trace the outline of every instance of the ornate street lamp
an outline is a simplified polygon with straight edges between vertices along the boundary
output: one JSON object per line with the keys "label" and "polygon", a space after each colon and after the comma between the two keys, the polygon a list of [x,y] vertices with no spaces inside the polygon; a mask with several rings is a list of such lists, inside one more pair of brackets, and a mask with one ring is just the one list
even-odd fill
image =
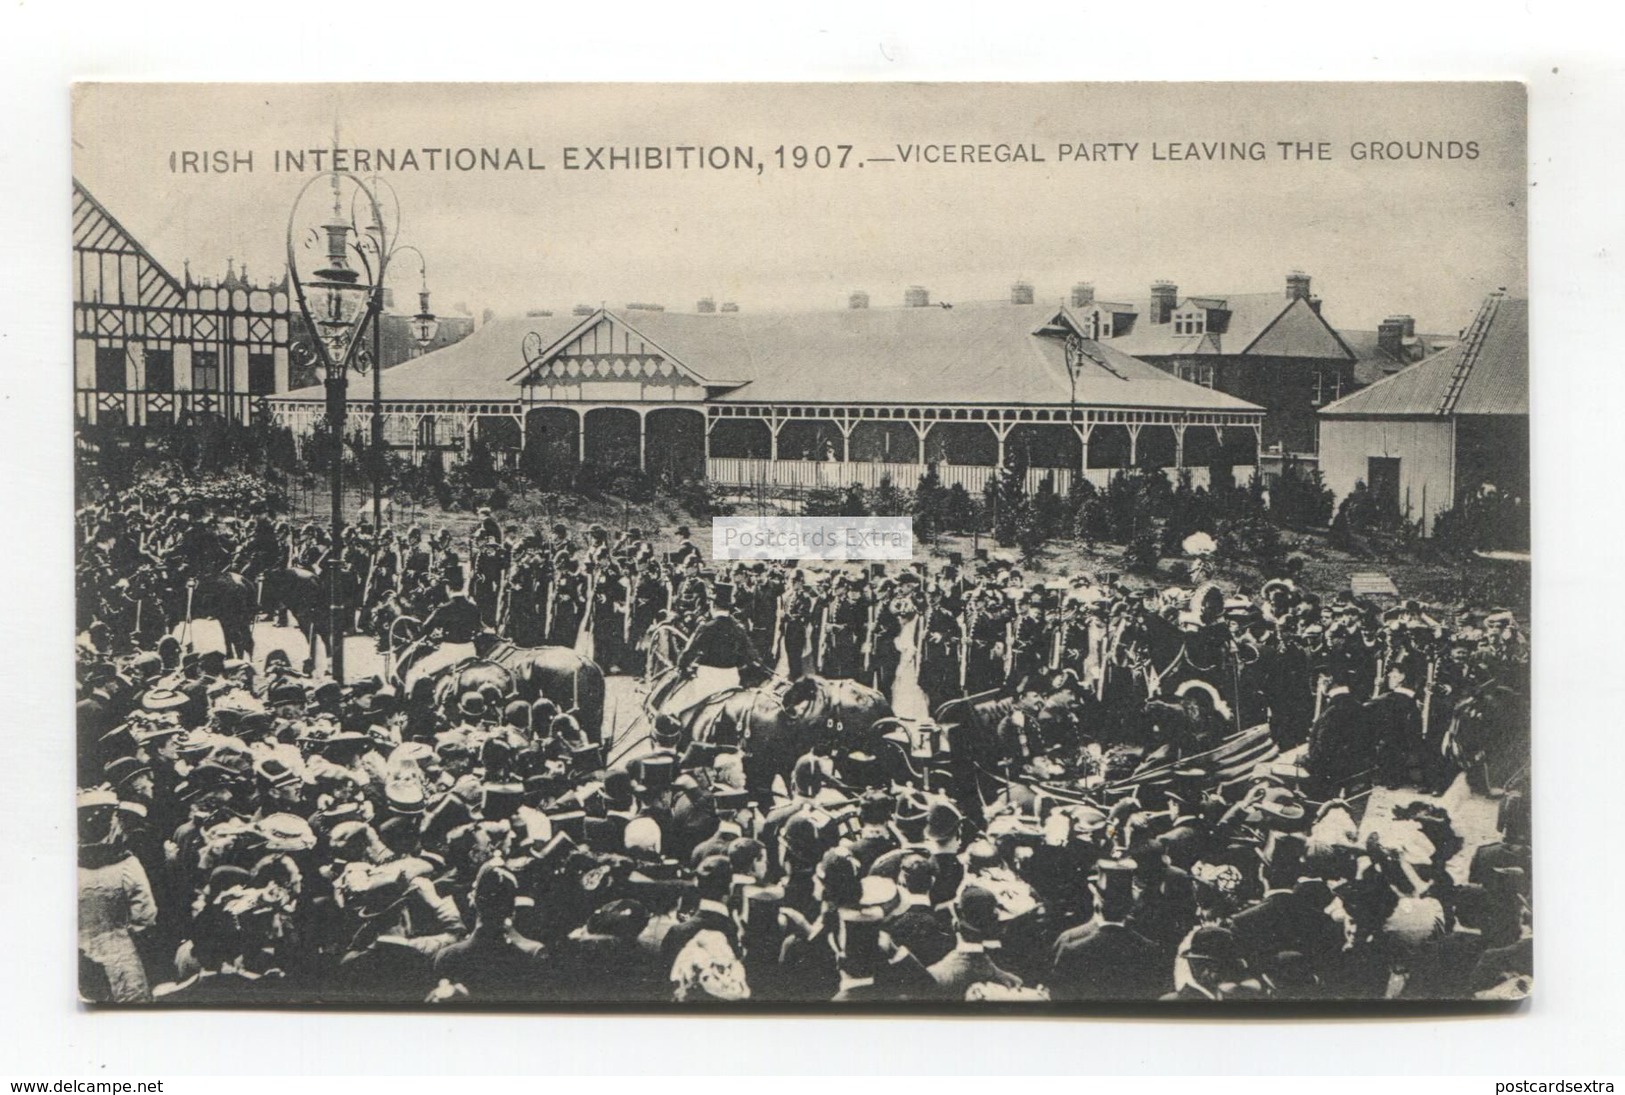
{"label": "ornate street lamp", "polygon": [[426,282],[426,267],[423,273],[423,283],[419,293],[420,307],[419,313],[413,317],[411,328],[414,340],[421,350],[426,350],[433,341],[438,331],[439,322],[430,309],[429,300],[430,295]]}
{"label": "ornate street lamp", "polygon": [[[389,250],[376,197],[359,178],[345,172],[326,172],[313,177],[302,186],[290,210],[286,240],[288,268],[298,306],[312,337],[315,371],[326,388],[328,424],[333,446],[330,474],[331,508],[331,556],[328,564],[329,620],[329,662],[334,680],[344,683],[343,648],[346,613],[342,595],[343,503],[343,442],[346,419],[348,370],[377,366],[362,344],[370,324],[376,331]],[[313,270],[300,266],[300,249],[295,246],[295,228],[305,196],[317,182],[325,179],[330,183],[333,201],[329,220],[302,237],[306,251],[321,243],[321,266]],[[372,228],[363,233],[352,218],[345,218],[342,191],[346,183],[354,187],[357,197],[364,197],[372,216]]]}
{"label": "ornate street lamp", "polygon": [[[427,349],[438,330],[438,321],[430,310],[425,257],[416,246],[398,243],[402,218],[399,196],[387,179],[375,174],[369,180],[375,193],[387,192],[393,201],[394,228],[391,232],[385,227],[382,207],[375,203],[373,220],[367,226],[364,250],[369,255],[381,257],[382,266],[386,267],[398,251],[410,250],[417,256],[420,267],[419,313],[409,322],[412,338],[420,350]],[[377,365],[373,374],[371,427],[373,520],[376,527],[382,528],[382,479],[385,468],[381,373],[383,369],[380,316],[373,325],[372,356]]]}

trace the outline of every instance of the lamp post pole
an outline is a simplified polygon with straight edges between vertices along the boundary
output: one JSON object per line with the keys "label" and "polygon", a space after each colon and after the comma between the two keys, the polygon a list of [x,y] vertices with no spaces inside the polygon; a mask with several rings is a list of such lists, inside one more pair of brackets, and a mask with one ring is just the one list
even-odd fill
{"label": "lamp post pole", "polygon": [[374,313],[372,317],[372,405],[371,424],[372,500],[374,535],[382,537],[382,477],[384,473],[384,462],[381,377],[383,370],[383,363],[381,347],[382,306],[382,288],[380,284],[380,291],[374,295]]}
{"label": "lamp post pole", "polygon": [[[347,610],[344,600],[344,564],[343,469],[348,370],[362,362],[368,324],[376,330],[389,251],[376,198],[361,180],[347,172],[318,173],[304,184],[290,209],[286,239],[288,268],[300,312],[305,320],[326,387],[326,410],[332,444],[330,474],[330,545],[327,566],[329,668],[333,679],[344,683],[344,642]],[[294,231],[302,200],[316,181],[329,180],[333,197],[331,218],[305,238],[307,247],[321,243],[324,265],[312,272],[301,271]],[[348,180],[367,201],[377,232],[372,257],[353,217],[345,219],[340,190]],[[362,270],[372,277],[370,285],[362,276]]]}

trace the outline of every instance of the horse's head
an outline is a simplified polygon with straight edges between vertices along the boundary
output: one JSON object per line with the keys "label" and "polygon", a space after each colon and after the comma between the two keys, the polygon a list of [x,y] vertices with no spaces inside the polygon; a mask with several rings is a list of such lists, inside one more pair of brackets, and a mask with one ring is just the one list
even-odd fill
{"label": "horse's head", "polygon": [[811,676],[804,676],[791,683],[784,691],[780,699],[787,718],[798,726],[805,727],[820,724],[830,706],[827,691],[819,679]]}

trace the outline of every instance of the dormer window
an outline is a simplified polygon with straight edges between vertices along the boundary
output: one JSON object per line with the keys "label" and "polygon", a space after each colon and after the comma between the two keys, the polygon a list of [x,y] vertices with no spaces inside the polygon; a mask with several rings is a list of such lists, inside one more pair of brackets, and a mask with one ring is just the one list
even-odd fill
{"label": "dormer window", "polygon": [[1205,312],[1199,310],[1191,313],[1178,314],[1174,318],[1175,335],[1199,335],[1205,333],[1206,317]]}

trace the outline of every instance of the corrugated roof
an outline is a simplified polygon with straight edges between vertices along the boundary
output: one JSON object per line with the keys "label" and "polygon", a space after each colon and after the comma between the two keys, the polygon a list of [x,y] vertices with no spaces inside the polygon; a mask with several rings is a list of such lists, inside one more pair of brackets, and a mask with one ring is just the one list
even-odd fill
{"label": "corrugated roof", "polygon": [[[1468,366],[1468,373],[1454,402],[1455,415],[1528,415],[1528,350],[1527,299],[1502,299]],[[1321,409],[1320,414],[1329,417],[1438,415],[1458,368],[1472,348],[1466,339],[1424,360]]]}
{"label": "corrugated roof", "polygon": [[[583,317],[568,315],[548,316],[493,319],[462,340],[385,371],[382,375],[383,399],[394,401],[455,401],[510,400],[518,398],[519,388],[509,377],[524,364],[521,347],[526,335],[536,331],[546,346],[582,322]],[[326,390],[320,385],[292,391],[281,398],[302,399],[324,399]],[[356,398],[356,383],[352,376],[351,397]]]}
{"label": "corrugated roof", "polygon": [[[829,312],[762,314],[615,313],[620,319],[707,378],[748,382],[720,397],[725,401],[818,402],[1065,403],[1074,395],[1067,379],[1063,339],[1033,335],[1060,310],[1053,304],[964,303],[949,307],[849,309]],[[1128,355],[1111,342],[1085,342],[1086,355],[1097,359],[1084,367],[1076,385],[1076,403],[1094,406],[1234,410],[1256,410],[1252,404],[1204,387],[1185,382]]]}

